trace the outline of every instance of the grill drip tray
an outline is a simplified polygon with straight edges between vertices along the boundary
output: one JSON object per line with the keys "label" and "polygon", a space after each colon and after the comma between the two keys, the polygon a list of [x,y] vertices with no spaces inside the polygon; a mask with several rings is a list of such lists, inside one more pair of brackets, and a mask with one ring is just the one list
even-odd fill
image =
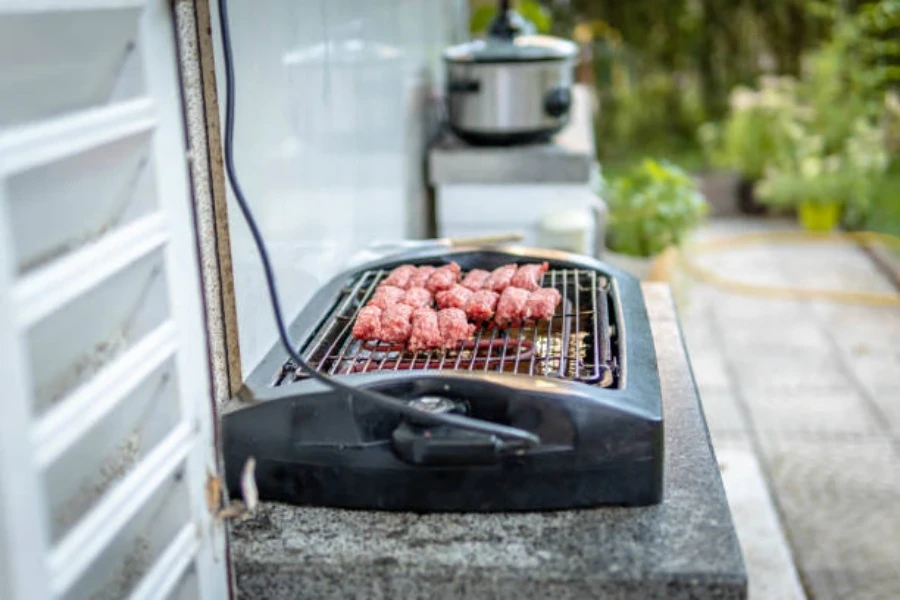
{"label": "grill drip tray", "polygon": [[[411,254],[336,277],[315,296],[290,328],[306,360],[314,367],[351,385],[371,387],[427,410],[446,411],[527,430],[541,438],[539,447],[513,455],[500,455],[491,436],[406,422],[393,413],[334,391],[303,377],[276,346],[246,382],[258,403],[223,416],[223,434],[227,479],[231,494],[239,495],[240,472],[247,458],[255,457],[257,485],[261,499],[299,504],[391,510],[436,511],[489,511],[558,509],[604,505],[644,505],[659,502],[662,488],[662,422],[658,371],[644,302],[637,280],[591,259],[551,251],[499,250]],[[389,270],[403,263],[441,265],[454,260],[465,269],[492,269],[506,263],[551,262],[542,285],[555,287],[564,298],[553,318],[524,328],[478,330],[472,339],[446,351],[407,352],[375,342],[361,343],[350,335],[355,316]]]}

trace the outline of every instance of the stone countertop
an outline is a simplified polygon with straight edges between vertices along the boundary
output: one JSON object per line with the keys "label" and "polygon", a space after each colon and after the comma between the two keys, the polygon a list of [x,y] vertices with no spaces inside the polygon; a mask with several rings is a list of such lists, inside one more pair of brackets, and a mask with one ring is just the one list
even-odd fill
{"label": "stone countertop", "polygon": [[265,502],[257,518],[234,526],[231,548],[238,590],[242,598],[507,598],[521,600],[532,598],[698,598],[739,599],[747,597],[745,568],[685,351],[669,288],[663,284],[643,285],[657,350],[663,397],[666,439],[664,501],[659,505],[640,508],[608,508],[540,513],[426,515],[293,507]]}
{"label": "stone countertop", "polygon": [[429,182],[433,185],[464,184],[521,184],[534,183],[589,184],[596,161],[593,130],[593,99],[588,87],[576,84],[573,88],[573,102],[569,124],[548,143],[498,147],[483,147],[468,145],[449,133],[432,146],[428,154],[428,170]]}

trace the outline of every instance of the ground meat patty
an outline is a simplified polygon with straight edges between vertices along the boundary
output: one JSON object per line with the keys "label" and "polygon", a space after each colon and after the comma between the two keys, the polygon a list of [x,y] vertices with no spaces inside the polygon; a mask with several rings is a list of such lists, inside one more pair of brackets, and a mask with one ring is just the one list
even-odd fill
{"label": "ground meat patty", "polygon": [[433,293],[444,290],[450,289],[459,279],[460,269],[459,265],[454,262],[436,269],[431,275],[428,280],[425,287]]}
{"label": "ground meat patty", "polygon": [[466,304],[465,309],[466,314],[469,319],[475,322],[481,322],[489,320],[493,317],[498,301],[500,295],[495,292],[488,290],[480,290],[473,293]]}
{"label": "ground meat patty", "polygon": [[401,343],[405,342],[409,339],[411,331],[411,319],[414,309],[408,305],[397,303],[388,307],[382,312],[381,327],[381,341],[393,343]]}
{"label": "ground meat patty", "polygon": [[540,320],[552,318],[561,300],[561,295],[555,288],[541,288],[531,293],[526,302],[523,315],[523,320]]}
{"label": "ground meat patty", "polygon": [[517,270],[517,266],[514,264],[508,264],[500,267],[494,270],[490,275],[485,285],[485,289],[488,289],[498,293],[503,292],[510,284],[510,282]]}
{"label": "ground meat patty", "polygon": [[434,266],[426,265],[417,268],[416,272],[412,276],[409,281],[408,288],[424,288],[431,275],[436,269]]}
{"label": "ground meat patty", "polygon": [[382,309],[376,306],[369,305],[362,308],[359,312],[353,327],[352,334],[355,338],[362,340],[376,340],[381,338],[381,325]]}
{"label": "ground meat patty", "polygon": [[458,308],[446,308],[441,310],[437,313],[439,328],[442,339],[442,346],[445,348],[450,348],[469,338],[477,327],[468,323],[465,312]]}
{"label": "ground meat patty", "polygon": [[401,301],[406,294],[405,290],[398,287],[387,285],[383,285],[378,288],[367,304],[370,306],[376,306],[384,310],[390,306]]}
{"label": "ground meat patty", "polygon": [[510,286],[505,289],[501,295],[497,305],[495,320],[497,326],[503,328],[520,324],[523,318],[526,304],[531,293],[523,289]]}
{"label": "ground meat patty", "polygon": [[428,308],[419,308],[413,313],[411,334],[409,340],[408,349],[413,352],[441,347],[442,343],[442,336],[439,326],[438,315],[435,310]]}
{"label": "ground meat patty", "polygon": [[431,293],[426,289],[419,287],[410,287],[405,293],[399,302],[414,307],[412,308],[430,307],[432,303],[433,297]]}
{"label": "ground meat patty", "polygon": [[409,285],[410,278],[416,273],[417,269],[414,265],[402,265],[391,271],[391,272],[381,283],[380,285],[387,285],[397,287],[405,290]]}
{"label": "ground meat patty", "polygon": [[469,299],[472,295],[473,291],[459,284],[455,284],[448,290],[439,291],[435,294],[435,298],[438,308],[442,309],[447,308],[453,308],[464,309]]}
{"label": "ground meat patty", "polygon": [[539,264],[528,264],[520,266],[510,281],[510,285],[531,291],[536,290],[540,288],[540,283],[544,273],[550,268],[547,262]]}
{"label": "ground meat patty", "polygon": [[463,286],[473,291],[477,291],[485,288],[485,286],[491,274],[490,272],[479,269],[474,269],[468,272],[461,282]]}

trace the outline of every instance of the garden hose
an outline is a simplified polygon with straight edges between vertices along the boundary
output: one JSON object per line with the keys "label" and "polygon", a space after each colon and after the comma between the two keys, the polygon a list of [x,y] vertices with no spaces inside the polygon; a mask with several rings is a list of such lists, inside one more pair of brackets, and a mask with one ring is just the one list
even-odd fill
{"label": "garden hose", "polygon": [[690,243],[682,250],[671,250],[660,257],[656,266],[654,278],[659,279],[661,274],[670,271],[676,261],[693,279],[739,294],[774,299],[803,300],[821,300],[842,303],[885,307],[900,306],[900,293],[882,293],[769,285],[749,283],[720,275],[696,262],[693,257],[712,252],[719,252],[737,249],[763,242],[788,243],[850,243],[861,246],[866,246],[879,243],[889,248],[900,250],[900,238],[875,232],[845,232],[823,233],[788,231],[780,232],[756,232]]}

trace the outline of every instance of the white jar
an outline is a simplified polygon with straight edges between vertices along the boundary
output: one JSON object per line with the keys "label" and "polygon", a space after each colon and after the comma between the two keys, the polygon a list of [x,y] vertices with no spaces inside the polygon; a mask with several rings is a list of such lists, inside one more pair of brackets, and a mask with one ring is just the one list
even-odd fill
{"label": "white jar", "polygon": [[567,210],[548,213],[541,219],[539,227],[539,245],[542,247],[590,256],[594,254],[595,217],[590,209],[583,210]]}

